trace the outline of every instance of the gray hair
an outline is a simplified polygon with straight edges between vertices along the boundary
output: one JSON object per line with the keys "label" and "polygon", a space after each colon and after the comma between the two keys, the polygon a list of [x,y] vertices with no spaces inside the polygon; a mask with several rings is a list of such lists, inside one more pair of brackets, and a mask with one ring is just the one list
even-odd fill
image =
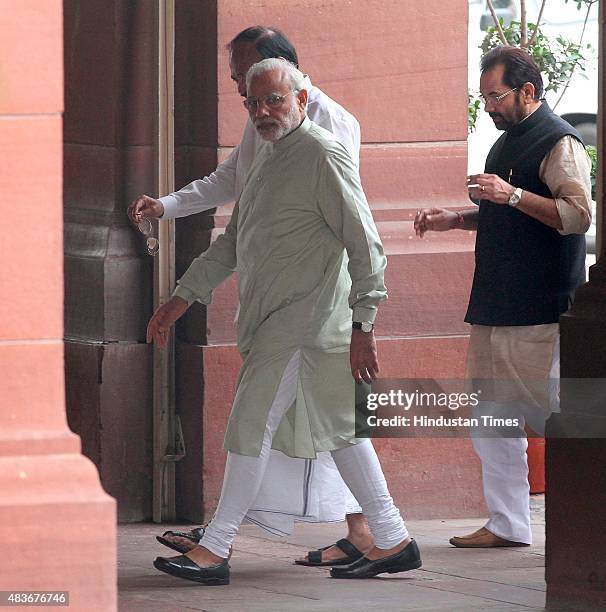
{"label": "gray hair", "polygon": [[295,90],[300,90],[305,88],[305,75],[300,71],[291,63],[284,59],[280,58],[269,58],[252,65],[248,71],[246,77],[246,84],[248,89],[253,78],[263,73],[275,70],[280,70],[286,72],[290,82],[291,87]]}

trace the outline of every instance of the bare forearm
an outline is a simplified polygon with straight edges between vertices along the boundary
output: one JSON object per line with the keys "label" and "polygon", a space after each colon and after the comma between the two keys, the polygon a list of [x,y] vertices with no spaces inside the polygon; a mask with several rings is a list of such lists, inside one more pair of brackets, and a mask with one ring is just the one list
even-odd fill
{"label": "bare forearm", "polygon": [[[516,192],[516,186],[511,184],[494,174],[481,174],[468,177],[470,197],[492,202],[502,206],[509,206]],[[513,203],[519,211],[551,227],[558,229],[562,229],[562,222],[555,201],[551,198],[546,198],[525,190],[519,189],[521,193],[519,202]]]}
{"label": "bare forearm", "polygon": [[414,227],[416,235],[422,238],[427,231],[448,231],[454,229],[461,229],[471,231],[477,230],[477,217],[478,213],[477,209],[470,209],[457,212],[440,208],[426,208],[418,211],[414,220]]}
{"label": "bare forearm", "polygon": [[458,218],[458,224],[454,227],[457,229],[461,229],[471,231],[476,231],[478,226],[478,208],[463,210],[458,213],[463,220],[462,224]]}
{"label": "bare forearm", "polygon": [[554,199],[543,197],[528,191],[522,191],[521,199],[517,206],[520,211],[548,226],[560,230],[562,229],[562,222]]}

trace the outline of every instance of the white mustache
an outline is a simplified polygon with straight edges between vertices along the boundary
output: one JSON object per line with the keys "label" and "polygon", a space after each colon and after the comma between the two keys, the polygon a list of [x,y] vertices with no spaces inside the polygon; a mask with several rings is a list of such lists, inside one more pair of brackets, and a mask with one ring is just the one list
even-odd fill
{"label": "white mustache", "polygon": [[262,120],[260,119],[255,121],[255,126],[258,127],[273,126],[280,125],[279,121],[273,120],[264,119]]}

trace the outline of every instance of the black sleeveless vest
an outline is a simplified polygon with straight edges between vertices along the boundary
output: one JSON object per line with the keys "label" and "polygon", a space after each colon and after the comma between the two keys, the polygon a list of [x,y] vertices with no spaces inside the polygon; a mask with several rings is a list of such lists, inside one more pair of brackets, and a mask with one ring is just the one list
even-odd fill
{"label": "black sleeveless vest", "polygon": [[[465,321],[474,324],[497,326],[523,326],[558,322],[559,316],[569,308],[577,287],[585,281],[585,236],[576,234],[563,236],[555,230],[510,206],[480,201],[475,253],[475,270],[470,300]],[[583,142],[577,131],[565,121],[553,113],[544,101],[539,108],[525,120],[502,135],[493,146],[487,158],[485,172],[498,175],[515,186],[544,197],[552,198],[549,188],[539,179],[539,167],[544,157],[563,136],[570,135]]]}

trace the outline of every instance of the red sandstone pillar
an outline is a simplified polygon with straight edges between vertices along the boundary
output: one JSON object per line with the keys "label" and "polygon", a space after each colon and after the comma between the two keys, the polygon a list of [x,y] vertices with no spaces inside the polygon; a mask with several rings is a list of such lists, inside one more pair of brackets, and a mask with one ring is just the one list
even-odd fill
{"label": "red sandstone pillar", "polygon": [[2,208],[0,331],[0,546],[3,561],[0,573],[0,590],[69,591],[70,610],[116,610],[116,556],[115,503],[101,488],[95,466],[80,454],[80,439],[68,430],[65,413],[63,363],[62,139],[63,78],[62,49],[62,1],[56,0],[45,2],[0,0],[0,56],[2,60],[2,84],[0,90],[0,189]]}

